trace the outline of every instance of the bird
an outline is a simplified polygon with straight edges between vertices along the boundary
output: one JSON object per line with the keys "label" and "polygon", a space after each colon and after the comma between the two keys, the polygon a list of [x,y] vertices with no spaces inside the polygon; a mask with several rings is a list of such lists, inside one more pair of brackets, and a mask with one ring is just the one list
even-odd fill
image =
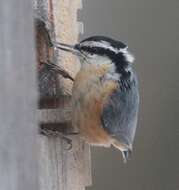
{"label": "bird", "polygon": [[121,151],[124,163],[131,157],[136,129],[137,125],[139,105],[139,88],[137,75],[133,68],[134,57],[132,53],[128,50],[128,46],[122,42],[106,36],[91,36],[73,45],[64,43],[54,42],[55,48],[68,52],[70,52],[78,57],[81,63],[81,67],[74,80],[72,92],[72,125],[77,128],[78,128],[81,136],[88,144],[96,146],[109,147],[113,146]]}

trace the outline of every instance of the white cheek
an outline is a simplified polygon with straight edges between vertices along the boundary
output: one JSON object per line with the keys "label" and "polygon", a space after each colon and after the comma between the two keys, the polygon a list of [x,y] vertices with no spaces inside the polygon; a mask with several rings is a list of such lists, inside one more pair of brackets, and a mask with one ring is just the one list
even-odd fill
{"label": "white cheek", "polygon": [[111,62],[111,60],[109,58],[101,56],[96,56],[94,57],[95,56],[91,57],[90,56],[89,61],[92,65],[93,64],[99,65],[104,64],[110,64]]}

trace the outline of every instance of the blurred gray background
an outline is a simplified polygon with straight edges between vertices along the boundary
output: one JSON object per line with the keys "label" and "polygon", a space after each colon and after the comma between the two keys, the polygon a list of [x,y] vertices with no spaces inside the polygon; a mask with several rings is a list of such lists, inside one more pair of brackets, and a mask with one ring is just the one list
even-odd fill
{"label": "blurred gray background", "polygon": [[179,69],[179,0],[83,0],[83,9],[80,14],[80,19],[84,22],[85,30],[83,38],[97,34],[110,36],[125,42],[129,45],[130,50],[134,53],[136,59],[134,66],[138,73],[140,84],[140,93],[141,99],[139,119],[137,132],[134,144],[134,151],[131,159],[127,164],[123,164],[120,152],[113,148],[109,149],[101,148],[92,148],[93,186],[88,188],[90,190],[179,190],[179,79],[178,75]]}

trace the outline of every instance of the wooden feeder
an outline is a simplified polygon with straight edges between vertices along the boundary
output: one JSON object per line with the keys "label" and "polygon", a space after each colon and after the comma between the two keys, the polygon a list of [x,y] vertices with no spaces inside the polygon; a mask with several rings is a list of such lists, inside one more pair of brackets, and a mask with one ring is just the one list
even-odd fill
{"label": "wooden feeder", "polygon": [[[65,73],[67,73],[74,78],[80,66],[78,59],[72,55],[54,50],[51,41],[63,42],[73,44],[77,42],[79,33],[80,33],[82,24],[77,21],[77,10],[82,7],[80,0],[67,1],[59,0],[34,0],[35,17],[36,41],[39,81],[39,87],[40,95],[38,115],[40,126],[39,130],[42,135],[39,135],[40,143],[40,189],[43,190],[73,190],[71,189],[80,190],[85,189],[85,187],[91,185],[91,171],[90,150],[89,145],[85,144],[80,138],[77,130],[71,126],[71,93],[73,82],[66,77]],[[60,74],[53,70],[48,69],[51,63],[59,65],[62,69]],[[68,150],[68,144],[63,137],[64,133],[69,135],[65,135],[72,140],[72,148]]]}

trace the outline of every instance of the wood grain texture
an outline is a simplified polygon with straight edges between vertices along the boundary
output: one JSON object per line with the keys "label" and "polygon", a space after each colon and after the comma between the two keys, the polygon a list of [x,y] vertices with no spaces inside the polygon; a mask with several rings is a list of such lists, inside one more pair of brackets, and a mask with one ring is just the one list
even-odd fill
{"label": "wood grain texture", "polygon": [[78,190],[84,190],[85,186],[90,185],[91,183],[91,174],[88,169],[90,161],[89,158],[89,149],[88,145],[84,144],[83,142],[79,141],[79,135],[73,136],[69,136],[73,143],[73,146],[71,150],[66,150],[67,145],[65,141],[58,137],[47,137],[42,135],[40,138],[41,149],[40,175],[40,179],[41,189],[46,190],[69,190],[73,189]]}
{"label": "wood grain texture", "polygon": [[39,109],[50,109],[54,108],[53,109],[61,107],[71,107],[71,96],[57,96],[55,97],[51,97],[41,98],[39,101]]}
{"label": "wood grain texture", "polygon": [[39,122],[42,123],[61,123],[70,122],[71,120],[71,107],[68,107],[64,109],[61,108],[57,109],[52,109],[38,110],[38,114]]}
{"label": "wood grain texture", "polygon": [[[40,190],[84,190],[86,186],[91,185],[91,166],[90,147],[81,140],[78,134],[65,136],[72,140],[72,149],[67,150],[69,146],[62,136],[65,134],[61,133],[56,135],[39,135],[40,153]],[[69,43],[76,43],[79,35],[79,31],[82,31],[82,24],[77,23],[77,9],[82,7],[81,0],[75,0],[71,1],[67,0],[34,0],[35,11],[38,18],[43,19],[52,34],[53,39],[57,41]],[[41,124],[41,129],[51,129],[58,132],[63,132],[65,126],[71,126],[71,93],[73,84],[70,80],[66,79],[59,75],[58,79],[60,91],[57,91],[53,101],[53,96],[39,101],[40,110],[37,111],[38,117]],[[60,52],[55,52],[55,64],[58,64],[67,71],[74,77],[79,69],[80,64],[76,58],[71,55]],[[68,98],[59,98],[63,96]],[[74,128],[73,130],[70,132],[74,132]]]}
{"label": "wood grain texture", "polygon": [[[72,0],[74,1],[66,0],[68,1],[62,0],[52,0],[54,15],[54,24],[56,37],[56,41],[58,42],[62,42],[71,44],[75,44],[78,40],[79,31],[81,31],[79,24],[77,21],[77,10],[82,7],[82,1],[80,0]],[[74,77],[79,69],[80,65],[78,58],[68,53],[63,52],[59,50],[59,57],[58,55],[59,62],[61,67],[63,67]],[[66,94],[71,94],[72,86],[72,82],[63,78],[59,76],[60,84],[60,86],[63,92],[61,93]]]}
{"label": "wood grain texture", "polygon": [[0,70],[0,133],[0,189],[5,190],[38,190],[38,156],[37,152],[38,148],[37,137],[37,120],[36,116],[37,102],[37,91],[36,78],[34,41],[32,1],[27,0],[8,0],[4,1],[1,1],[0,12]]}

